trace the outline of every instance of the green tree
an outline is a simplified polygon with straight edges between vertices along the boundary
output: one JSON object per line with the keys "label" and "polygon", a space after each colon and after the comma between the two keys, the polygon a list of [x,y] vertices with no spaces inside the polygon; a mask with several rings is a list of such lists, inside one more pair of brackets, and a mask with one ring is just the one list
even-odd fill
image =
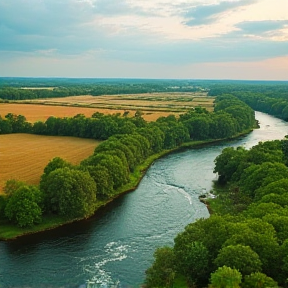
{"label": "green tree", "polygon": [[95,182],[97,187],[97,199],[101,199],[101,200],[109,198],[113,195],[114,189],[113,191],[114,182],[113,184],[113,179],[109,172],[107,168],[101,165],[98,165],[94,166],[89,166],[85,167]]}
{"label": "green tree", "polygon": [[70,163],[59,157],[56,157],[49,161],[49,162],[44,169],[44,172],[41,177],[40,184],[40,188],[41,190],[45,190],[48,189],[47,185],[47,181],[46,181],[49,174],[57,169],[68,167],[66,168],[70,168],[74,167]]}
{"label": "green tree", "polygon": [[225,183],[231,180],[233,175],[237,170],[242,161],[246,161],[247,151],[246,149],[242,147],[237,147],[239,148],[235,149],[232,147],[228,147],[224,149],[223,149],[222,153],[215,158],[214,163],[215,161],[215,166],[213,171],[214,173],[218,173],[219,177],[219,182]]}
{"label": "green tree", "polygon": [[200,242],[196,241],[187,244],[183,249],[179,250],[179,249],[175,251],[175,258],[176,268],[179,273],[185,276],[186,279],[190,286],[199,285],[203,286],[203,285],[207,284],[207,281],[209,274],[208,264],[209,260],[208,253],[209,255],[208,249]]}
{"label": "green tree", "polygon": [[131,150],[128,146],[120,142],[122,141],[112,136],[109,139],[103,142],[95,148],[94,154],[102,152],[104,152],[112,150],[121,150],[125,155],[129,168],[130,171],[133,171],[135,167],[136,163],[137,160],[135,158],[132,151]]}
{"label": "green tree", "polygon": [[211,281],[210,279],[211,285],[208,287],[215,288],[239,288],[240,286],[242,276],[240,272],[236,269],[233,269],[224,265],[223,267],[219,267],[215,272],[211,274]]}
{"label": "green tree", "polygon": [[255,194],[255,190],[261,187],[264,187],[269,184],[280,179],[284,178],[288,178],[288,169],[283,163],[277,163],[265,162],[259,165],[253,164],[246,168],[242,174],[240,180],[239,184],[245,192],[248,195],[254,198]]}
{"label": "green tree", "polygon": [[86,172],[74,169],[70,169],[67,167],[59,168],[49,173],[46,180],[46,184],[43,188],[44,196],[46,201],[45,202],[47,210],[60,215],[65,216],[70,219],[86,217],[91,216],[94,212],[96,201],[96,184],[88,172]]}
{"label": "green tree", "polygon": [[95,166],[100,165],[106,167],[113,180],[114,185],[114,189],[116,189],[127,183],[129,179],[129,168],[128,166],[124,166],[121,160],[118,156],[114,155],[109,155],[109,153],[104,152],[102,153],[97,153],[89,157],[81,162],[81,166]]}
{"label": "green tree", "polygon": [[[255,232],[260,228],[257,228],[253,225],[251,229],[247,227],[242,229],[241,233],[236,233],[229,238],[224,244],[224,247],[235,245],[249,246],[253,251],[257,253],[262,264],[262,268],[263,272],[270,276],[274,278],[277,274],[277,267],[276,263],[279,263],[279,245],[275,236],[275,232],[273,226],[260,220],[256,221],[255,224],[262,227],[268,231]],[[271,263],[274,263],[273,267],[271,267]],[[240,271],[242,270],[238,267],[237,267]],[[231,265],[228,266],[232,267]],[[248,221],[251,222],[251,220]]]}
{"label": "green tree", "polygon": [[270,202],[271,203],[254,203],[250,204],[248,208],[244,213],[244,214],[246,217],[257,218],[263,218],[265,215],[270,214],[275,214],[281,216],[288,216],[288,210],[287,208],[283,208],[281,205]]}
{"label": "green tree", "polygon": [[11,180],[7,180],[5,184],[4,189],[3,189],[5,194],[8,196],[10,196],[21,187],[27,185],[24,182],[15,180],[16,179],[9,179]]}
{"label": "green tree", "polygon": [[270,183],[263,187],[259,187],[259,188],[255,190],[255,196],[254,200],[257,201],[261,200],[263,196],[273,193],[279,195],[281,195],[287,193],[288,187],[288,179],[286,178],[282,178],[284,179],[277,180]]}
{"label": "green tree", "polygon": [[40,121],[38,121],[33,124],[32,132],[35,134],[42,135],[46,135],[47,133],[47,128],[45,123]]}
{"label": "green tree", "polygon": [[275,214],[266,214],[263,218],[263,220],[272,225],[274,228],[275,229],[279,245],[280,244],[282,244],[287,238],[288,240],[288,216],[280,216],[274,213]]}
{"label": "green tree", "polygon": [[257,272],[261,271],[262,262],[261,262],[257,253],[252,250],[249,246],[237,245],[231,245],[225,247],[221,249],[217,257],[214,261],[217,267],[221,267],[225,265],[232,268],[237,269],[241,272],[242,275],[248,275],[253,272]]}
{"label": "green tree", "polygon": [[287,278],[288,272],[288,239],[286,239],[282,245],[281,248],[281,254],[280,252],[281,258],[281,263],[280,268],[278,272],[280,277],[278,279],[279,284],[284,286],[284,284],[286,288],[288,284],[288,276]]}
{"label": "green tree", "polygon": [[10,123],[7,119],[3,119],[0,115],[0,134],[8,134],[12,133],[13,129],[12,131],[12,126],[11,121]]}
{"label": "green tree", "polygon": [[5,214],[5,208],[7,203],[8,197],[5,195],[0,195],[0,219],[4,219],[6,217]]}
{"label": "green tree", "polygon": [[17,115],[12,113],[8,113],[8,114],[4,116],[11,125],[13,134],[14,133],[26,133],[31,131],[32,129],[32,124],[26,121],[26,120],[25,116],[21,115]]}
{"label": "green tree", "polygon": [[148,288],[163,287],[172,287],[175,274],[174,261],[175,263],[173,249],[169,247],[165,246],[167,247],[158,248],[154,253],[154,259],[155,259],[152,266],[146,270],[146,276],[145,283]]}
{"label": "green tree", "polygon": [[274,203],[279,205],[283,207],[283,208],[288,205],[288,193],[284,193],[280,195],[274,193],[270,193],[270,194],[265,195],[257,202],[260,203]]}
{"label": "green tree", "polygon": [[256,272],[245,276],[243,284],[242,283],[241,287],[246,288],[277,288],[278,286],[277,282],[275,281],[271,278],[264,274],[259,272]]}
{"label": "green tree", "polygon": [[163,147],[164,143],[164,140],[165,136],[163,132],[159,127],[150,125],[149,127],[141,128],[137,130],[137,134],[138,133],[143,136],[149,141],[152,152],[157,153],[161,151]]}
{"label": "green tree", "polygon": [[41,222],[42,220],[42,211],[41,207],[42,207],[43,196],[39,189],[34,186],[23,185],[18,188],[9,198],[5,207],[5,215],[8,219],[16,224],[21,227],[32,226]]}

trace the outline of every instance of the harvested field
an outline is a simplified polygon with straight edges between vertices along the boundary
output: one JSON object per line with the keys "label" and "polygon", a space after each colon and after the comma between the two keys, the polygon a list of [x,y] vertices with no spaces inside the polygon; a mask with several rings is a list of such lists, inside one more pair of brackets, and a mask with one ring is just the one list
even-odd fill
{"label": "harvested field", "polygon": [[43,136],[27,134],[8,134],[4,135],[0,135],[0,161],[1,165],[0,174],[0,193],[3,193],[3,188],[7,180],[12,179],[23,181],[29,184],[38,184],[41,176],[45,167],[51,159],[58,156],[73,164],[79,164],[84,159],[93,154],[94,150],[100,142],[95,140],[72,137],[50,136]]}
{"label": "harvested field", "polygon": [[208,110],[212,112],[214,99],[213,97],[208,97],[206,92],[195,92],[193,93],[160,93],[140,94],[118,95],[90,96],[92,95],[63,97],[65,98],[25,100],[20,102],[30,104],[24,106],[16,101],[12,104],[4,103],[0,104],[0,114],[3,118],[8,112],[24,115],[28,121],[46,120],[49,116],[62,117],[70,117],[79,114],[83,114],[89,117],[96,111],[106,114],[123,113],[127,110],[132,117],[137,109],[142,111],[144,120],[153,121],[162,116],[167,116],[171,114],[177,115],[184,113],[188,110],[198,106],[204,107]]}
{"label": "harvested field", "polygon": [[[20,104],[14,103],[10,104],[4,103],[0,103],[0,116],[3,117],[9,113],[18,114],[22,115],[26,117],[27,121],[33,122],[40,121],[46,121],[50,116],[61,117],[72,117],[78,114],[83,114],[87,117],[91,117],[92,113],[99,112],[105,114],[112,114],[119,113],[123,114],[127,110],[132,117],[135,113],[135,110],[124,109],[108,109],[92,108],[74,107],[58,106],[35,104]],[[165,117],[171,114],[171,112],[144,112],[143,118],[147,121],[154,121],[163,116]],[[175,114],[180,114],[178,113],[172,113]]]}

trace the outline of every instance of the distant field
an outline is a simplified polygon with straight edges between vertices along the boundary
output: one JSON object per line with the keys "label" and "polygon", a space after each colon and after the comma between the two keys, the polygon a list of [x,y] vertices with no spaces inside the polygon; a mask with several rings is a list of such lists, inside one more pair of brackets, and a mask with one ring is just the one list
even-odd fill
{"label": "distant field", "polygon": [[12,179],[23,181],[29,184],[38,184],[41,176],[45,167],[51,159],[58,156],[68,161],[73,164],[79,164],[84,159],[93,154],[94,150],[100,142],[95,140],[71,137],[51,136],[43,136],[27,134],[9,134],[5,135],[0,135],[0,193],[2,193],[3,188],[7,180]]}
{"label": "distant field", "polygon": [[[121,113],[128,111],[130,116],[134,115],[136,110],[141,110],[143,114],[143,118],[148,121],[154,121],[160,117],[172,114],[178,115],[185,112],[190,109],[199,106],[205,107],[207,110],[212,111],[214,99],[213,97],[208,97],[206,92],[182,93],[162,93],[140,94],[93,96],[89,95],[79,96],[73,96],[61,98],[27,100],[10,104],[4,103],[0,104],[0,114],[3,118],[8,112],[24,115],[28,121],[46,120],[49,116],[64,117],[71,117],[77,114],[83,114],[89,117],[96,111],[106,114]],[[22,103],[29,103],[29,105],[25,105]]]}

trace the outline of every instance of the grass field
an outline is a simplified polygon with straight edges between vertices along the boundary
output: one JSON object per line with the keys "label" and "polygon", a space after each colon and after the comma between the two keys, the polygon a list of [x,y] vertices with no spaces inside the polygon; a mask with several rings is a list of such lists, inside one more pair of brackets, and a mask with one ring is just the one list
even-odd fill
{"label": "grass field", "polygon": [[143,114],[143,118],[148,121],[154,121],[163,116],[167,116],[171,114],[178,115],[185,112],[190,109],[199,106],[204,107],[211,112],[213,108],[214,97],[207,97],[207,93],[201,92],[195,92],[193,93],[162,93],[140,94],[93,96],[89,95],[81,96],[73,96],[61,98],[28,100],[22,101],[14,101],[14,103],[0,103],[0,114],[3,118],[8,113],[20,114],[25,116],[28,121],[34,122],[39,120],[44,121],[50,116],[61,117],[71,117],[77,114],[83,114],[89,118],[95,111],[107,114],[111,114],[118,113],[122,114],[127,110],[130,116],[134,115],[136,110],[141,110]]}
{"label": "grass field", "polygon": [[29,184],[38,184],[41,176],[45,167],[51,159],[58,156],[68,161],[73,164],[79,164],[84,159],[93,154],[95,147],[101,142],[94,140],[71,137],[49,136],[43,136],[27,134],[7,134],[5,135],[0,135],[0,187],[0,193],[3,193],[3,187],[8,179],[14,179],[25,182]]}

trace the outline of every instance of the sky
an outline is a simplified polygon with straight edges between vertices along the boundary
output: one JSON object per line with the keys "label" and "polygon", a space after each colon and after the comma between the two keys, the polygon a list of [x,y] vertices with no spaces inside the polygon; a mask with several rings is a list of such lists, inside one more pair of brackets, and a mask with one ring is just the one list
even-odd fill
{"label": "sky", "polygon": [[76,77],[121,78],[222,79],[268,80],[288,80],[288,0],[112,0],[0,0],[0,77]]}

